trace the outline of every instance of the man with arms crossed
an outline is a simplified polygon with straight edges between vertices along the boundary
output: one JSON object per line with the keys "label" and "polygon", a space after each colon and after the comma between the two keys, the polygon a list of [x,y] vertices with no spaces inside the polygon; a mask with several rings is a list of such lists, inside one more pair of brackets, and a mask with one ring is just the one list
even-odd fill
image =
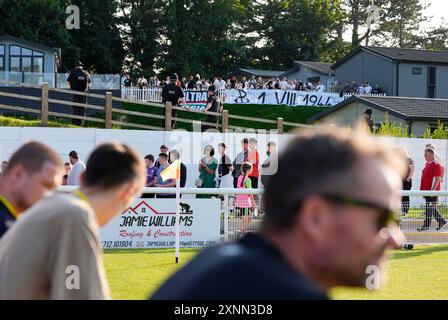
{"label": "man with arms crossed", "polygon": [[0,238],[13,224],[21,213],[28,209],[43,197],[46,191],[54,189],[62,183],[62,162],[59,156],[51,149],[45,145],[37,142],[29,142],[18,149],[12,156],[8,165],[5,169],[0,178]]}
{"label": "man with arms crossed", "polygon": [[9,231],[0,241],[0,300],[9,299],[104,299],[110,297],[102,261],[98,237],[99,227],[108,223],[115,215],[124,211],[141,191],[145,183],[145,167],[139,155],[127,145],[116,144],[103,144],[93,151],[87,163],[87,168],[81,179],[81,188],[74,194],[55,194],[46,198],[30,209]]}

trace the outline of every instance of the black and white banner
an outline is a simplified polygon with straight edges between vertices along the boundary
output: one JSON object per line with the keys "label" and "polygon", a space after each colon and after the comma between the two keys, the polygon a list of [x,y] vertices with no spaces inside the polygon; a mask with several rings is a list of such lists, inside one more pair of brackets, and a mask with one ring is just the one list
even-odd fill
{"label": "black and white banner", "polygon": [[337,93],[306,92],[291,90],[261,90],[251,89],[247,90],[237,89],[225,91],[225,104],[243,104],[278,105],[301,106],[324,106],[331,107],[341,102],[345,99]]}

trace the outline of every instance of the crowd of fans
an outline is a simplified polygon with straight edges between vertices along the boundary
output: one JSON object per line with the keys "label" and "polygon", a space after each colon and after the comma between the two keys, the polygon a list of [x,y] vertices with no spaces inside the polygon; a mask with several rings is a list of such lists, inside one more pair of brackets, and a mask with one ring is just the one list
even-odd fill
{"label": "crowd of fans", "polygon": [[[289,79],[286,77],[265,79],[253,76],[249,77],[243,76],[240,80],[235,76],[231,76],[226,80],[221,76],[210,79],[206,79],[198,74],[195,76],[184,77],[176,82],[183,90],[207,90],[212,85],[219,91],[229,89],[252,89],[285,90],[293,90],[309,92],[328,92],[348,94],[382,94],[383,92],[378,84],[370,84],[369,82],[357,83],[356,81],[341,83],[337,80],[333,80],[329,87],[319,81],[303,81],[300,79]],[[142,76],[134,83],[128,75],[124,82],[124,87],[131,87],[135,86],[141,89],[146,88],[162,88],[171,82],[170,76],[164,80],[160,80],[157,76],[150,77],[149,80]]]}

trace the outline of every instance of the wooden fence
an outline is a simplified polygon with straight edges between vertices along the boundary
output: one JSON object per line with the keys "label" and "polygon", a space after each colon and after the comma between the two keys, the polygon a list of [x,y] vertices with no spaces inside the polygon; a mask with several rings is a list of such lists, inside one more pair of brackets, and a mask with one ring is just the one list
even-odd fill
{"label": "wooden fence", "polygon": [[[279,134],[284,134],[284,126],[297,127],[310,127],[310,126],[297,123],[285,122],[283,118],[272,120],[249,117],[229,114],[228,110],[225,110],[221,113],[200,111],[172,106],[170,102],[165,105],[160,103],[139,101],[130,100],[113,96],[111,92],[102,95],[57,88],[50,88],[47,82],[39,85],[9,81],[5,80],[0,80],[0,84],[6,84],[20,87],[40,89],[42,93],[40,97],[19,94],[2,91],[2,87],[0,85],[0,96],[41,102],[41,109],[36,109],[0,104],[0,109],[36,114],[40,116],[41,126],[48,126],[49,116],[90,121],[104,124],[104,128],[110,129],[115,125],[141,129],[173,131],[172,125],[172,121],[194,124],[198,120],[186,119],[172,116],[172,110],[177,110],[192,113],[217,116],[220,120],[216,123],[210,123],[201,121],[200,124],[219,128],[224,132],[230,129],[235,130],[260,129],[234,126],[229,124],[229,119],[244,120],[262,124],[270,124],[276,127]],[[49,107],[50,103],[72,107],[74,106],[104,112],[104,118],[99,118],[86,116],[82,116],[50,111]],[[94,105],[87,103],[79,103],[50,98],[50,92],[56,92],[68,94],[103,99],[105,100],[103,106]],[[119,102],[130,103],[150,107],[165,108],[165,112],[159,115],[142,112],[119,109],[112,106],[114,101]],[[145,118],[158,119],[164,122],[164,127],[153,126],[149,125],[127,122],[120,120],[114,120],[113,114],[137,116]]]}

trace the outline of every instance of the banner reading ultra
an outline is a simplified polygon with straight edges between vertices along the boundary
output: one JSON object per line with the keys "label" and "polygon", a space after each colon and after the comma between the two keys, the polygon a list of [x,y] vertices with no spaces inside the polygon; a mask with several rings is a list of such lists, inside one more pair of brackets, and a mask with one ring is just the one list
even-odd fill
{"label": "banner reading ultra", "polygon": [[[176,235],[175,230],[176,221],[175,202],[173,199],[139,199],[129,208],[123,213],[115,218],[107,225],[101,229],[101,246],[106,249],[141,248],[174,248]],[[180,210],[180,246],[189,248],[202,247],[206,247],[215,245],[219,239],[220,233],[220,200],[216,199],[193,199],[181,199]]]}

